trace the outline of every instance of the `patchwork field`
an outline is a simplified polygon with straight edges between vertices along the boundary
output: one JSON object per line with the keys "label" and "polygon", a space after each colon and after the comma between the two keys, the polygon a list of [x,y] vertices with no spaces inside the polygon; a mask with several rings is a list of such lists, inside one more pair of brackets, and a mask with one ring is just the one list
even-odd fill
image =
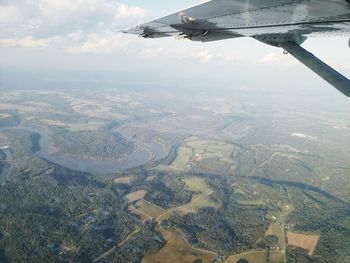
{"label": "patchwork field", "polygon": [[312,256],[320,238],[320,235],[312,235],[299,233],[287,232],[288,245],[296,247],[299,247],[308,251],[308,255],[311,256]]}
{"label": "patchwork field", "polygon": [[158,221],[162,221],[167,219],[174,215],[180,215],[182,216],[191,213],[197,213],[201,208],[210,207],[214,208],[218,208],[222,205],[211,199],[211,195],[213,192],[206,183],[204,178],[196,177],[189,177],[184,179],[186,184],[186,188],[191,191],[196,193],[192,196],[191,202],[168,210],[157,218]]}
{"label": "patchwork field", "polygon": [[206,140],[196,137],[190,137],[184,141],[183,145],[179,147],[175,160],[169,165],[160,165],[158,169],[166,170],[174,172],[185,172],[189,171],[193,169],[201,170],[205,170],[207,172],[214,172],[218,170],[231,171],[235,169],[235,165],[232,159],[232,155],[235,149],[235,146],[229,143],[224,142],[224,141]]}
{"label": "patchwork field", "polygon": [[72,109],[77,113],[85,115],[89,117],[94,118],[111,119],[124,120],[128,118],[129,117],[125,115],[120,113],[116,113],[111,111],[111,106],[107,103],[102,104],[95,101],[75,99],[71,103]]}
{"label": "patchwork field", "polygon": [[213,262],[217,255],[216,253],[209,251],[197,249],[192,248],[189,244],[188,241],[183,238],[181,234],[174,230],[166,230],[162,229],[161,232],[165,240],[167,241],[165,245],[162,249],[155,253],[147,255],[142,259],[142,263],[175,263],[179,262],[184,263],[194,263],[197,259],[197,262],[208,263]]}

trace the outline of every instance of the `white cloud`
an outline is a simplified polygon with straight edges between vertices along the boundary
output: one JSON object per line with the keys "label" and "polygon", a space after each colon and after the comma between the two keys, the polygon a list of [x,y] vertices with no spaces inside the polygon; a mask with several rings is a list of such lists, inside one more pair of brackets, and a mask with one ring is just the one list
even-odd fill
{"label": "white cloud", "polygon": [[164,55],[169,54],[165,48],[160,46],[159,47],[155,47],[147,48],[142,49],[140,53],[140,56],[144,58],[152,58],[166,56]]}
{"label": "white cloud", "polygon": [[136,24],[140,24],[151,18],[151,17],[150,13],[146,10],[142,8],[136,7],[130,7],[124,4],[119,4],[116,12],[114,17],[116,21],[123,21],[123,23],[128,23],[136,25]]}
{"label": "white cloud", "polygon": [[264,64],[271,65],[275,64],[282,65],[280,64],[288,66],[297,64],[297,60],[293,58],[294,57],[289,54],[283,54],[282,50],[278,48],[278,52],[272,52],[265,55],[257,61],[260,64]]}
{"label": "white cloud", "polygon": [[221,59],[224,57],[221,54],[217,53],[210,52],[209,50],[203,50],[193,55],[193,57],[199,59],[200,62],[206,64],[212,62],[212,61],[217,59]]}
{"label": "white cloud", "polygon": [[17,8],[13,6],[0,6],[0,24],[10,24],[18,22],[20,19],[20,10]]}
{"label": "white cloud", "polygon": [[0,39],[0,47],[13,47],[32,48],[44,48],[48,47],[53,40],[54,39],[33,39],[32,35],[24,38],[6,39]]}
{"label": "white cloud", "polygon": [[149,20],[151,16],[149,12],[142,8],[134,6],[129,6],[125,4],[111,0],[27,0],[23,1],[17,1],[10,6],[0,6],[0,25],[7,25],[0,28],[0,35],[7,38],[24,37],[30,35],[34,37],[50,37],[58,35],[65,36],[73,32],[79,31],[86,36],[90,34],[101,32],[109,32],[118,29],[124,29]]}
{"label": "white cloud", "polygon": [[272,64],[281,62],[284,58],[281,54],[277,54],[276,52],[271,52],[273,53],[269,53],[265,55],[260,59],[259,58],[258,63],[261,63]]}
{"label": "white cloud", "polygon": [[96,34],[92,34],[88,36],[87,40],[74,46],[70,46],[63,49],[66,53],[75,54],[82,54],[86,53],[95,54],[106,54],[111,53],[115,51],[125,44],[125,41],[123,41],[123,37],[119,34],[111,35],[107,35],[105,36]]}

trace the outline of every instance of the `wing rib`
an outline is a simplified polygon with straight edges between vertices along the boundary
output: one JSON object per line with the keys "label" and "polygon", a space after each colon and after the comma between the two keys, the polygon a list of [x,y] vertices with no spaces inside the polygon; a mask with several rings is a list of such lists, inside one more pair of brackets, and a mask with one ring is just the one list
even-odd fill
{"label": "wing rib", "polygon": [[350,80],[325,63],[309,52],[296,43],[294,42],[282,42],[278,44],[278,45],[287,51],[302,63],[309,68],[326,81],[332,85],[345,95],[350,98]]}

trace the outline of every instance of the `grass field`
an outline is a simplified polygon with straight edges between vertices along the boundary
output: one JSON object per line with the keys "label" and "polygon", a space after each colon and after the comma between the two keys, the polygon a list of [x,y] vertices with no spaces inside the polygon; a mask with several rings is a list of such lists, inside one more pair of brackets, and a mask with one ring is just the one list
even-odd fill
{"label": "grass field", "polygon": [[133,205],[131,205],[133,204],[129,205],[128,210],[132,213],[137,215],[140,216],[142,221],[145,221],[150,220],[153,218],[147,214],[146,214],[139,210]]}
{"label": "grass field", "polygon": [[189,203],[176,207],[170,209],[157,218],[159,222],[163,221],[169,218],[173,215],[185,215],[191,213],[197,213],[201,209],[207,207],[218,208],[222,205],[212,200],[211,200],[210,196],[213,192],[206,183],[204,178],[196,177],[188,177],[184,179],[186,184],[186,188],[191,191],[196,193],[192,197],[191,201]]}
{"label": "grass field", "polygon": [[145,190],[141,190],[134,192],[130,193],[125,196],[127,198],[128,202],[128,203],[132,203],[139,200],[143,199],[147,193],[147,191]]}
{"label": "grass field", "polygon": [[189,170],[190,166],[189,167],[189,162],[192,156],[192,149],[188,147],[179,147],[176,159],[168,166],[166,165],[161,165],[157,168],[161,170],[166,170],[175,172],[179,172],[180,171],[185,172]]}
{"label": "grass field", "polygon": [[259,206],[264,205],[264,202],[263,202],[259,200],[240,200],[239,199],[238,204],[242,205],[253,206]]}
{"label": "grass field", "polygon": [[124,176],[126,177],[122,177],[114,179],[113,182],[116,184],[127,184],[127,185],[131,183],[134,178],[133,176]]}
{"label": "grass field", "polygon": [[166,230],[162,229],[161,232],[164,238],[167,242],[160,250],[155,253],[147,255],[142,259],[142,263],[192,263],[196,260],[202,260],[199,262],[206,263],[211,263],[215,258],[218,255],[214,252],[197,249],[192,248],[188,242],[183,238],[181,234],[174,230]]}
{"label": "grass field", "polygon": [[135,205],[136,209],[148,215],[152,218],[156,218],[165,212],[166,211],[162,208],[145,200],[141,199],[143,200],[139,200]]}
{"label": "grass field", "polygon": [[82,123],[70,124],[68,128],[69,131],[72,132],[89,131],[95,131],[102,127],[103,126],[103,122],[89,121],[88,122]]}
{"label": "grass field", "polygon": [[204,178],[198,177],[186,177],[186,178],[182,180],[184,181],[188,190],[193,192],[208,193],[213,191],[208,187],[208,186]]}
{"label": "grass field", "polygon": [[283,263],[284,261],[284,257],[282,253],[280,252],[269,252],[269,259],[268,256],[268,252],[266,251],[254,251],[252,252],[248,252],[228,257],[224,262],[225,263],[236,263],[241,259],[245,259],[250,263]]}
{"label": "grass field", "polygon": [[[207,140],[201,139],[197,137],[190,137],[184,141],[183,145],[178,149],[177,156],[173,162],[169,165],[161,165],[156,168],[162,170],[166,170],[176,172],[186,172],[192,169],[200,169],[204,170],[211,169],[221,169],[222,167],[226,167],[226,169],[231,170],[235,169],[234,163],[231,157],[234,150],[234,145],[221,141]],[[213,161],[216,165],[211,165]]]}
{"label": "grass field", "polygon": [[74,99],[71,103],[72,109],[76,112],[80,114],[88,116],[92,118],[110,119],[119,120],[125,120],[129,117],[125,115],[120,113],[112,112],[111,110],[111,106],[107,103],[102,104],[98,102],[90,100]]}
{"label": "grass field", "polygon": [[311,256],[312,256],[320,238],[320,235],[315,235],[299,233],[287,232],[288,245],[302,248],[308,251],[308,255]]}
{"label": "grass field", "polygon": [[204,159],[214,158],[218,158],[220,161],[228,163],[233,164],[232,160],[231,155],[234,150],[234,145],[222,141],[206,140],[202,140],[196,137],[192,137],[186,140],[187,145],[191,147],[193,150],[194,159],[192,160],[199,162]]}

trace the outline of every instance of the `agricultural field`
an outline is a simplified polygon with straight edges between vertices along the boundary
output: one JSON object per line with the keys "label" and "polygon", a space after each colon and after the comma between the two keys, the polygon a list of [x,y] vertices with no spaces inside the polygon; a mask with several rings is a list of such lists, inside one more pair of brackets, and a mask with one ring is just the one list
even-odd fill
{"label": "agricultural field", "polygon": [[312,256],[320,238],[320,235],[316,235],[301,233],[287,232],[287,236],[288,244],[289,246],[298,247],[306,250],[307,251],[309,256]]}
{"label": "agricultural field", "polygon": [[86,116],[92,118],[106,119],[125,120],[129,117],[125,115],[120,113],[112,112],[110,103],[106,103],[106,102],[102,104],[98,102],[92,100],[88,100],[74,99],[71,103],[71,107],[75,112]]}
{"label": "agricultural field", "polygon": [[182,216],[186,215],[190,213],[197,213],[200,209],[209,207],[216,208],[220,208],[221,204],[211,199],[211,195],[213,192],[213,190],[209,188],[204,178],[196,177],[189,177],[184,179],[187,189],[194,193],[190,202],[186,204],[176,207],[169,209],[164,213],[156,219],[161,222],[170,218],[171,216],[176,215]]}
{"label": "agricultural field", "polygon": [[[241,254],[228,257],[224,262],[225,263],[238,263],[242,262],[257,263],[283,263],[284,261],[284,255],[280,252],[276,252],[258,251],[254,251],[252,252],[246,252]],[[242,260],[247,260],[245,261]]]}
{"label": "agricultural field", "polygon": [[218,171],[227,173],[231,172],[235,170],[235,164],[232,158],[232,156],[235,150],[235,146],[229,143],[221,141],[209,140],[205,140],[198,137],[191,137],[186,139],[183,144],[179,148],[175,160],[174,159],[170,165],[161,165],[156,169],[177,172],[199,171],[212,172],[214,173]]}
{"label": "agricultural field", "polygon": [[198,262],[209,263],[213,262],[217,255],[216,253],[199,249],[192,248],[188,241],[184,239],[182,235],[175,230],[161,230],[163,237],[166,241],[165,245],[162,249],[155,253],[147,255],[142,259],[142,263],[176,263],[174,262],[192,263],[198,261]]}
{"label": "agricultural field", "polygon": [[166,211],[162,208],[149,202],[145,200],[142,199],[135,203],[135,208],[139,211],[143,212],[143,213],[148,215],[151,218],[157,218]]}
{"label": "agricultural field", "polygon": [[145,190],[138,190],[140,191],[133,192],[126,195],[125,197],[127,200],[129,204],[133,203],[133,202],[143,199],[147,193],[147,191]]}
{"label": "agricultural field", "polygon": [[128,185],[133,181],[135,177],[133,176],[122,176],[124,177],[120,177],[113,180],[114,183],[117,184],[124,184]]}
{"label": "agricultural field", "polygon": [[204,178],[196,177],[189,177],[183,179],[188,190],[194,193],[190,202],[183,205],[178,206],[167,209],[163,208],[143,199],[146,194],[144,190],[139,191],[126,195],[126,197],[130,203],[137,201],[135,204],[131,205],[129,209],[133,212],[141,216],[143,220],[151,219],[153,218],[160,222],[164,221],[175,215],[182,216],[186,215],[190,213],[197,213],[201,209],[210,207],[214,208],[218,208],[221,206],[218,202],[211,199],[211,194],[213,194],[213,190],[209,188]]}
{"label": "agricultural field", "polygon": [[0,142],[3,147],[0,156],[0,261],[7,262],[172,262],[198,263],[203,262],[253,263],[348,262],[350,257],[350,179],[350,117],[347,102],[340,108],[327,99],[318,104],[301,107],[299,97],[286,102],[276,93],[272,104],[266,97],[266,91],[258,94],[265,98],[253,102],[251,90],[241,97],[236,89],[224,90],[217,89],[207,96],[189,88],[170,90],[163,87],[134,87],[116,88],[116,82],[105,88],[85,88],[90,83],[84,82],[82,89],[4,91],[0,99]]}
{"label": "agricultural field", "polygon": [[99,129],[103,126],[103,122],[91,121],[89,121],[85,123],[81,123],[71,124],[69,125],[68,130],[71,132],[91,131],[95,131]]}

